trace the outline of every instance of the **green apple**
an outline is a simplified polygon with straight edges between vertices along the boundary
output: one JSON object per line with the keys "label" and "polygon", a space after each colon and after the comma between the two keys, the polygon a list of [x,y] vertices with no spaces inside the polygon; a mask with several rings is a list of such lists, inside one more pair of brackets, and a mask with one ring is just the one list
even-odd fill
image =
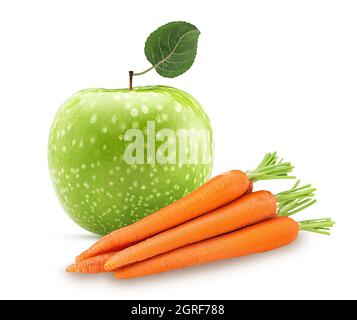
{"label": "green apple", "polygon": [[56,115],[50,133],[48,149],[49,167],[55,190],[62,205],[66,212],[78,225],[91,232],[102,235],[132,223],[148,215],[186,195],[207,181],[211,174],[213,146],[211,125],[208,117],[196,99],[187,93],[172,87],[159,86],[128,89],[86,89],[75,94],[64,103]]}

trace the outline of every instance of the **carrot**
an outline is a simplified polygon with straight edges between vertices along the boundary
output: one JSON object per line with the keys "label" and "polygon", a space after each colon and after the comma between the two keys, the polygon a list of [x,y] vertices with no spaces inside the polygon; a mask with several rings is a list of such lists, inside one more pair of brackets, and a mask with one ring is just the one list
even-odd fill
{"label": "carrot", "polygon": [[[160,233],[146,240],[118,252],[108,259],[105,265],[106,271],[111,271],[129,264],[144,260],[181,247],[227,233],[277,216],[277,210],[279,215],[289,215],[304,207],[312,205],[315,201],[312,197],[315,190],[309,185],[300,188],[296,185],[290,190],[279,194],[275,196],[268,191],[259,191],[248,194],[218,209],[214,210],[195,219]],[[287,204],[290,205],[288,211],[284,210]]]}
{"label": "carrot", "polygon": [[297,238],[299,230],[304,230],[327,234],[327,230],[335,224],[329,219],[311,220],[298,223],[288,217],[277,217],[242,229],[228,234],[189,245],[144,261],[127,266],[117,270],[115,276],[120,279],[130,278],[144,276],[192,266],[224,259],[244,256],[256,253],[266,252],[289,244]]}
{"label": "carrot", "polygon": [[106,261],[112,257],[115,253],[108,253],[106,254],[100,255],[83,260],[72,265],[67,268],[67,272],[74,273],[72,272],[83,273],[91,273],[89,274],[105,272],[106,271],[104,267]]}
{"label": "carrot", "polygon": [[294,178],[287,174],[293,170],[291,164],[278,159],[276,153],[268,153],[256,169],[245,173],[239,170],[233,170],[215,177],[188,195],[129,226],[122,228],[111,233],[97,241],[94,245],[77,257],[76,262],[101,254],[123,249],[137,242],[141,241],[168,229],[193,219],[199,216],[222,206],[238,198],[247,193],[250,185],[250,181],[255,182],[255,181],[272,179],[287,179]]}
{"label": "carrot", "polygon": [[246,193],[250,193],[253,192],[253,187],[254,189],[253,185],[253,182],[251,181],[249,181],[249,185]]}

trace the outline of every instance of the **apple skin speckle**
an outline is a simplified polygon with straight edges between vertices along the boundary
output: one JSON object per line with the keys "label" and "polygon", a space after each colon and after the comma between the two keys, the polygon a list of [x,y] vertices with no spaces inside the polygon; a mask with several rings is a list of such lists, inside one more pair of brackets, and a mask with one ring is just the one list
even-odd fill
{"label": "apple skin speckle", "polygon": [[[209,118],[200,105],[190,94],[174,88],[162,86],[139,87],[130,92],[126,89],[86,89],[75,94],[64,103],[56,114],[50,133],[48,147],[48,160],[52,182],[57,195],[66,213],[81,227],[95,234],[104,235],[112,231],[131,224],[186,195],[207,181],[211,175],[212,163],[184,164],[128,164],[124,159],[124,152],[129,143],[123,139],[127,130],[131,128],[139,129],[146,135],[148,121],[155,121],[155,129],[156,133],[162,129],[171,129],[175,131],[182,129],[206,129],[210,132],[211,144],[208,152],[212,160],[213,151],[212,131]],[[157,141],[155,146],[156,152],[162,143]],[[199,160],[203,151],[199,147]]]}

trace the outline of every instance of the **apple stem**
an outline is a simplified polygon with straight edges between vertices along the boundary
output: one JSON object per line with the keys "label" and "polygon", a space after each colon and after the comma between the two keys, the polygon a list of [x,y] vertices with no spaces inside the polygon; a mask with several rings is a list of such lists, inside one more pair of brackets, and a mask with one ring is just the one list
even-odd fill
{"label": "apple stem", "polygon": [[133,71],[129,71],[129,90],[132,91],[133,87],[133,77],[134,73]]}
{"label": "apple stem", "polygon": [[155,66],[151,66],[151,67],[143,71],[138,73],[134,73],[134,71],[129,71],[129,89],[130,91],[134,88],[132,86],[133,78],[134,76],[138,76],[143,75],[155,68]]}

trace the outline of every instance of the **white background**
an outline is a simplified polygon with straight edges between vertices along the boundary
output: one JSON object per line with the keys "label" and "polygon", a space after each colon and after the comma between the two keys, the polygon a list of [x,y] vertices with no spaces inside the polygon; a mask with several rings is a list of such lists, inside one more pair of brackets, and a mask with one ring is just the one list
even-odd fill
{"label": "white background", "polygon": [[[167,0],[153,1],[39,1],[13,0],[0,2],[0,215],[0,298],[181,299],[226,299],[357,298],[357,266],[355,229],[357,222],[355,180],[356,176],[357,38],[357,1],[227,1],[181,1],[170,4]],[[215,173],[235,168],[249,169],[255,166],[265,152],[276,150],[295,164],[297,175],[305,182],[312,182],[318,189],[318,204],[297,218],[332,216],[338,222],[331,237],[303,233],[294,245],[273,252],[130,281],[116,281],[111,275],[81,276],[65,273],[64,269],[80,251],[93,242],[95,238],[75,225],[64,213],[53,192],[47,169],[47,139],[51,122],[58,107],[73,92],[86,87],[126,87],[128,69],[140,71],[148,66],[143,51],[143,45],[148,34],[159,26],[173,20],[185,20],[193,23],[202,31],[196,62],[189,72],[173,80],[162,78],[153,72],[134,80],[136,85],[161,84],[176,86],[193,94],[203,105],[211,118],[215,135]],[[268,184],[274,192],[289,186],[286,182]]]}

